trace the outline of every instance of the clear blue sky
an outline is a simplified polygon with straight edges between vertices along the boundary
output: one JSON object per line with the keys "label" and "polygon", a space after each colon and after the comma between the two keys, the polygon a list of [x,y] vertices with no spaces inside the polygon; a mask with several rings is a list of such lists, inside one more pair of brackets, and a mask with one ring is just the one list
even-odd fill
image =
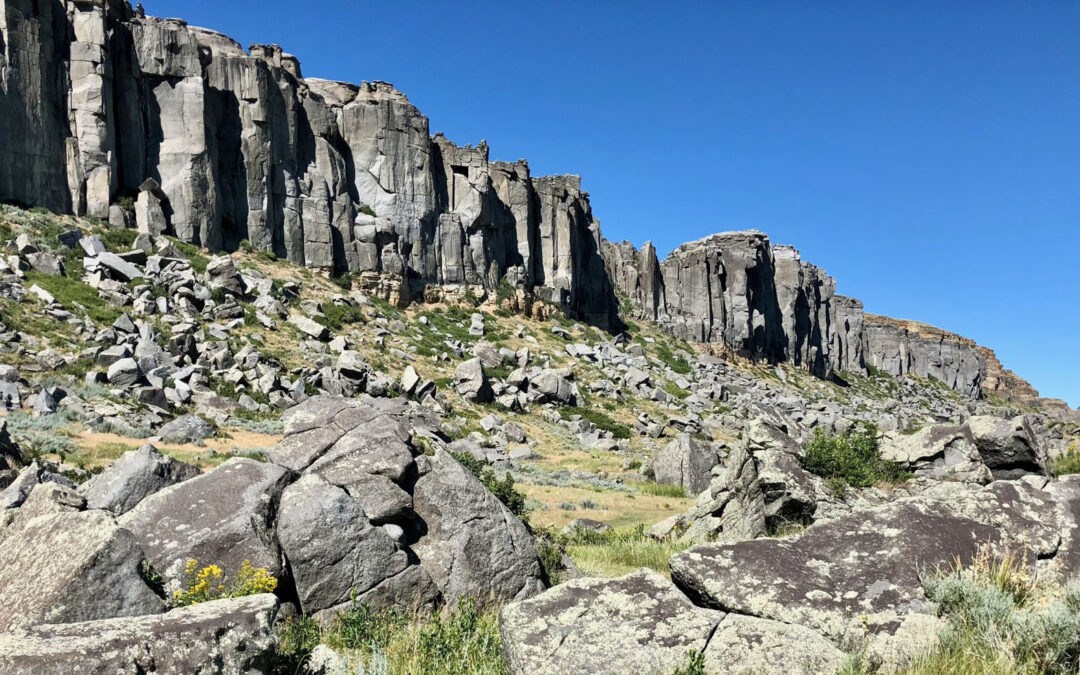
{"label": "clear blue sky", "polygon": [[300,58],[305,75],[352,81],[384,79],[397,85],[451,139],[464,144],[488,139],[494,159],[528,158],[534,173],[579,173],[608,239],[655,242],[662,256],[680,243],[721,230],[759,228],[776,242],[791,244],[837,279],[840,293],[860,298],[870,312],[925,321],[978,340],[1045,394],[1080,403],[1080,2],[975,0],[890,2],[748,0],[744,2],[472,2],[448,1],[144,0],[149,14],[177,17],[230,34],[243,44],[276,42]]}

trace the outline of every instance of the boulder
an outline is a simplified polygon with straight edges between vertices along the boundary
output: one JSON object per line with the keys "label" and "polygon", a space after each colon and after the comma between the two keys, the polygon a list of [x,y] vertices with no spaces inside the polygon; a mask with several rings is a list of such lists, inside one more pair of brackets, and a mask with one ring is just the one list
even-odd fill
{"label": "boulder", "polygon": [[577,389],[564,373],[550,369],[544,369],[530,378],[529,393],[538,402],[555,402],[568,405],[576,405],[577,397]]}
{"label": "boulder", "polygon": [[891,503],[811,527],[797,537],[788,540],[766,539],[699,545],[670,558],[672,581],[699,605],[804,626],[838,641],[861,640],[867,634],[895,634],[910,613],[933,614],[933,609],[923,593],[920,571],[948,565],[956,560],[970,561],[981,545],[999,541],[998,529],[948,512],[938,501],[927,499]]}
{"label": "boulder", "polygon": [[329,339],[330,332],[328,328],[308,317],[298,314],[294,314],[289,317],[288,321],[304,334],[318,341],[325,341]]}
{"label": "boulder", "polygon": [[477,357],[461,363],[456,369],[454,375],[455,388],[462,397],[478,403],[486,403],[493,400],[494,394],[483,367],[481,360]]}
{"label": "boulder", "polygon": [[984,484],[993,480],[990,471],[981,459],[970,430],[965,426],[943,425],[932,425],[921,429],[912,434],[889,433],[883,438],[880,451],[882,458],[896,462],[916,475],[939,480],[952,480]]}
{"label": "boulder", "polygon": [[3,531],[3,544],[0,548],[0,588],[4,588],[4,602],[0,604],[0,632],[40,623],[66,623],[156,613],[164,610],[163,602],[139,574],[144,555],[136,538],[130,531],[117,526],[112,517],[101,511],[71,512],[38,508],[35,513],[17,514],[15,524]]}
{"label": "boulder", "polygon": [[1027,416],[1019,416],[1010,420],[989,416],[973,416],[967,421],[979,455],[997,480],[1018,478],[1027,474],[1051,475],[1049,459],[1045,448],[1039,440]]}
{"label": "boulder", "polygon": [[707,672],[753,675],[761,673],[783,673],[787,675],[814,675],[839,672],[849,657],[820,633],[798,625],[731,613],[725,616],[711,637],[704,652]]}
{"label": "boulder", "polygon": [[[345,491],[312,474],[306,474],[283,491],[277,525],[277,536],[293,576],[302,610],[309,614],[352,602],[354,597],[360,603],[375,588],[402,574],[410,564],[408,554],[399,548],[383,529],[372,526],[358,502]],[[392,604],[419,607],[430,604],[434,597],[411,596],[407,599],[399,598]],[[410,592],[433,591],[433,585],[415,587]]]}
{"label": "boulder", "polygon": [[672,517],[654,526],[650,531],[651,535],[658,538],[675,537],[691,541],[736,541],[758,537],[766,532],[765,506],[764,497],[758,478],[757,461],[741,446],[730,454],[722,468],[718,468],[707,490],[698,495],[694,507],[686,513]]}
{"label": "boulder", "polygon": [[256,567],[264,567],[277,578],[282,574],[280,550],[273,536],[273,518],[280,495],[290,477],[289,471],[275,465],[244,458],[234,458],[208,472],[164,489],[144,499],[132,510],[120,517],[120,524],[134,533],[150,561],[169,583],[178,584],[188,559],[195,559],[202,565],[217,564],[229,575],[235,574],[245,559]]}
{"label": "boulder", "polygon": [[427,528],[412,548],[448,602],[453,603],[465,595],[506,601],[528,597],[543,589],[535,541],[525,526],[467,470],[445,451],[438,449],[432,457],[424,456],[430,466],[422,468],[413,493],[415,512]]}
{"label": "boulder", "polygon": [[690,434],[680,433],[656,455],[653,465],[656,482],[660,484],[681,486],[691,495],[696,495],[707,489],[710,483],[712,468],[720,462],[715,448],[708,444],[696,440]]}
{"label": "boulder", "polygon": [[244,284],[234,262],[229,255],[213,257],[207,265],[206,270],[208,288],[212,291],[220,291],[239,298],[244,296]]}
{"label": "boulder", "polygon": [[22,465],[24,459],[20,447],[13,439],[10,434],[7,421],[0,417],[0,470],[12,470],[16,469]]}
{"label": "boulder", "polygon": [[126,388],[138,386],[144,381],[143,374],[137,362],[132,358],[124,358],[116,361],[108,368],[107,375],[107,379],[110,385],[117,387]]}
{"label": "boulder", "polygon": [[156,673],[160,675],[178,675],[222,673],[270,673],[276,662],[277,641],[273,628],[278,610],[278,599],[270,593],[239,598],[218,600],[176,609],[163,614],[89,621],[59,625],[39,625],[0,635],[0,671],[13,675],[66,675],[73,672],[88,675],[112,675],[116,673]]}
{"label": "boulder", "polygon": [[215,433],[215,428],[211,423],[195,414],[186,414],[175,419],[161,427],[158,433],[158,437],[162,443],[180,445],[201,442]]}
{"label": "boulder", "polygon": [[500,622],[503,654],[510,673],[525,675],[580,673],[620,675],[624,673],[669,673],[686,664],[688,652],[705,650],[711,636],[724,616],[722,612],[695,606],[666,579],[652,570],[642,569],[617,579],[577,579],[565,582],[536,597],[508,605],[501,611]]}
{"label": "boulder", "polygon": [[126,452],[105,470],[80,486],[78,492],[86,498],[88,508],[107,510],[118,516],[126,513],[147,497],[166,487],[176,484],[200,474],[199,468],[163,455],[152,444],[146,444],[137,450]]}

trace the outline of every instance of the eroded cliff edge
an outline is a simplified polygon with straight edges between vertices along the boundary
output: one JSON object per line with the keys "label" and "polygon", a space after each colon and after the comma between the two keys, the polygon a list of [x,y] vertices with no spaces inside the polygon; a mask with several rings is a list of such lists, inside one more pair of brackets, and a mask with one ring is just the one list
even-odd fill
{"label": "eroded cliff edge", "polygon": [[[430,131],[428,119],[401,93],[385,82],[350,84],[303,77],[299,60],[274,45],[252,45],[247,51],[229,37],[176,20],[142,16],[122,0],[0,0],[0,200],[104,219],[218,249],[235,250],[242,241],[296,263],[336,273],[363,272],[389,277],[395,294],[406,299],[431,287],[478,286],[490,291],[508,283],[599,327],[618,328],[621,295],[634,315],[657,322],[681,339],[715,344],[731,353],[768,362],[789,361],[822,376],[874,367],[896,375],[934,377],[967,396],[980,397],[988,381],[995,396],[1035,402],[1038,394],[973,342],[947,332],[864,314],[861,302],[836,294],[836,282],[789,247],[775,245],[757,231],[723,233],[681,246],[661,262],[650,243],[640,248],[605,241],[577,176],[533,177],[526,162],[491,162],[486,144],[462,147]],[[134,215],[119,205],[133,199]]]}

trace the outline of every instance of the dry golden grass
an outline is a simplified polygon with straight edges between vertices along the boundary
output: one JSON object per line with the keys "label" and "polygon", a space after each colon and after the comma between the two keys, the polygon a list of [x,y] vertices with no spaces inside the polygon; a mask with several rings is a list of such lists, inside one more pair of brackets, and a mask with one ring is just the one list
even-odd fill
{"label": "dry golden grass", "polygon": [[[224,462],[234,450],[242,453],[269,449],[281,440],[281,436],[254,433],[238,429],[226,429],[227,438],[210,438],[205,441],[205,448],[193,444],[177,445],[155,445],[162,453],[205,468],[210,468]],[[87,458],[87,467],[105,467],[125,452],[137,449],[147,441],[134,439],[115,434],[85,431],[73,436],[72,440],[78,446],[81,455]]]}
{"label": "dry golden grass", "polygon": [[[540,527],[547,526],[562,528],[575,518],[587,518],[602,521],[620,529],[631,528],[641,525],[649,526],[666,518],[688,510],[693,503],[691,499],[660,497],[646,494],[589,489],[573,487],[541,486],[522,482],[515,486],[529,498],[541,502],[549,508],[533,510],[530,514],[530,523]],[[594,502],[598,509],[582,509],[580,503],[584,501]],[[558,508],[562,503],[572,503],[576,508],[572,511]]]}

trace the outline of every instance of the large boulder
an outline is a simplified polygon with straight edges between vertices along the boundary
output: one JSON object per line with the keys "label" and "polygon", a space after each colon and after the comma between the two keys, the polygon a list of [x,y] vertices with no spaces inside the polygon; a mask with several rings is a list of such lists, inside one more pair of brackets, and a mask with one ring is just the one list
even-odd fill
{"label": "large boulder", "polygon": [[1019,416],[1010,420],[989,416],[973,416],[967,421],[979,454],[992,473],[995,479],[1012,479],[1027,474],[1051,475],[1049,459],[1045,448],[1034,431],[1027,416]]}
{"label": "large boulder", "polygon": [[642,569],[617,579],[577,579],[566,582],[534,598],[511,604],[503,609],[500,619],[503,655],[511,673],[525,675],[576,673],[604,674],[643,673],[669,673],[686,662],[688,651],[704,652],[710,637],[724,616],[723,612],[697,607],[665,578],[652,570]]}
{"label": "large boulder", "polygon": [[241,277],[232,258],[226,255],[215,257],[206,266],[207,286],[213,291],[220,291],[241,298],[244,294],[244,285]]}
{"label": "large boulder", "polygon": [[[367,602],[367,595],[380,596],[378,587],[394,588],[393,579],[405,573],[410,565],[409,557],[382,528],[373,526],[366,517],[361,505],[344,490],[331,484],[314,474],[307,474],[285,489],[282,496],[277,525],[277,536],[295,581],[299,601],[305,613],[313,613],[343,605],[352,601]],[[430,604],[438,594],[430,580],[425,584],[411,584],[404,589],[408,594],[391,603],[380,597],[380,603],[417,608]]]}
{"label": "large boulder", "polygon": [[551,369],[543,369],[529,378],[529,397],[538,402],[555,402],[568,405],[573,405],[577,404],[578,392],[576,387],[570,380],[567,372]]}
{"label": "large boulder", "polygon": [[930,425],[911,434],[891,433],[884,435],[880,451],[882,458],[895,462],[917,475],[938,480],[949,480],[987,484],[993,479],[990,470],[983,462],[971,432],[967,426],[941,425]]}
{"label": "large boulder", "polygon": [[156,613],[164,610],[163,603],[140,574],[143,552],[135,536],[127,530],[117,526],[112,517],[101,511],[74,512],[44,502],[25,513],[18,513],[14,524],[3,530],[0,548],[0,588],[4,589],[4,599],[0,606],[0,632],[39,623],[66,623]]}
{"label": "large boulder", "polygon": [[434,580],[449,603],[465,596],[506,600],[529,597],[544,588],[534,539],[519,519],[448,453],[440,449],[432,456],[422,456],[418,461],[420,475],[413,492],[415,513],[425,525],[425,531],[413,547],[422,564]]}
{"label": "large boulder", "polygon": [[280,550],[274,536],[272,519],[281,493],[291,476],[290,472],[276,465],[243,458],[233,458],[209,472],[163,489],[141,501],[136,507],[120,518],[120,523],[134,533],[148,558],[171,586],[180,582],[186,562],[193,558],[203,565],[217,564],[228,574],[235,574],[245,560],[257,567],[264,567],[277,578],[282,571]]}
{"label": "large boulder", "polygon": [[704,652],[706,670],[710,672],[749,675],[764,673],[782,673],[786,675],[814,675],[838,672],[849,657],[827,638],[817,632],[799,625],[731,613],[726,615],[712,635]]}
{"label": "large boulder", "polygon": [[137,450],[126,452],[106,469],[79,487],[79,493],[85,497],[89,508],[106,510],[118,515],[126,513],[136,506],[140,501],[164,488],[184,481],[200,474],[199,468],[161,454],[152,444],[146,444]]}
{"label": "large boulder", "polygon": [[970,561],[981,545],[1000,541],[998,529],[948,512],[941,503],[930,499],[913,499],[889,504],[811,527],[798,537],[789,540],[761,539],[724,544],[702,544],[670,558],[672,580],[699,605],[805,626],[839,641],[857,643],[869,635],[897,633],[911,613],[932,614],[934,610],[924,595],[919,573],[958,561]]}
{"label": "large boulder", "polygon": [[457,367],[454,374],[454,384],[459,395],[469,400],[480,403],[486,403],[493,400],[494,394],[485,372],[480,358],[473,358],[464,362]]}
{"label": "large boulder", "polygon": [[656,482],[660,484],[682,486],[690,495],[697,495],[709,487],[712,469],[720,460],[715,448],[709,444],[698,441],[687,433],[681,433],[661,450],[654,459],[653,466]]}
{"label": "large boulder", "polygon": [[0,635],[0,671],[12,675],[113,675],[117,673],[155,673],[161,675],[209,675],[213,673],[270,673],[275,664],[277,642],[273,629],[279,601],[271,593],[240,598],[217,600],[177,609],[164,614],[99,620],[59,625],[39,625]]}

